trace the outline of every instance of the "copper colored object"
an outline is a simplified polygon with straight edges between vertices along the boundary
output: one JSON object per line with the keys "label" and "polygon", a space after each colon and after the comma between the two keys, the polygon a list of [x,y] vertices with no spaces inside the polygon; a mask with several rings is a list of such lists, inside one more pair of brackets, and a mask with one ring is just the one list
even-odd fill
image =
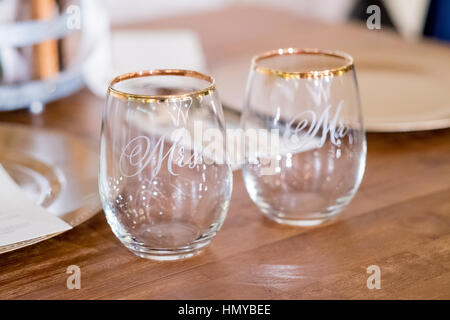
{"label": "copper colored object", "polygon": [[[59,70],[58,40],[48,40],[33,46],[33,78],[38,79],[43,79],[48,78],[57,74]],[[57,8],[55,0],[30,0],[31,12],[31,19],[36,20],[46,20],[54,18],[57,13]]]}

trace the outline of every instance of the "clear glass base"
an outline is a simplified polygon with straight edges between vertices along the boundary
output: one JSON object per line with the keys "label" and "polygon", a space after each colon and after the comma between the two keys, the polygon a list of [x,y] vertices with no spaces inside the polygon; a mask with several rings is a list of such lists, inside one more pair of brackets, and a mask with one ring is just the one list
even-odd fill
{"label": "clear glass base", "polygon": [[291,226],[304,227],[312,227],[321,225],[331,223],[335,221],[337,217],[337,212],[331,215],[327,215],[326,217],[322,218],[301,219],[297,218],[291,218],[283,217],[274,213],[267,213],[263,211],[264,215],[268,218],[278,223]]}
{"label": "clear glass base", "polygon": [[244,173],[244,177],[248,193],[250,197],[266,217],[280,224],[302,227],[312,227],[335,222],[339,215],[352,199],[356,189],[353,189],[336,199],[331,203],[326,194],[318,192],[290,192],[278,193],[275,195],[270,195],[266,188],[259,188],[260,184],[255,183],[254,176]]}
{"label": "clear glass base", "polygon": [[337,200],[337,204],[328,207],[322,212],[304,212],[298,211],[284,212],[276,210],[266,203],[262,201],[256,203],[264,215],[275,222],[286,225],[302,227],[312,227],[332,223],[336,221],[352,197],[348,196]]}
{"label": "clear glass base", "polygon": [[211,240],[207,239],[200,242],[187,246],[180,248],[165,249],[161,249],[149,248],[138,244],[122,242],[131,252],[138,256],[142,258],[160,261],[173,261],[185,259],[193,257],[202,253],[203,249],[210,244]]}

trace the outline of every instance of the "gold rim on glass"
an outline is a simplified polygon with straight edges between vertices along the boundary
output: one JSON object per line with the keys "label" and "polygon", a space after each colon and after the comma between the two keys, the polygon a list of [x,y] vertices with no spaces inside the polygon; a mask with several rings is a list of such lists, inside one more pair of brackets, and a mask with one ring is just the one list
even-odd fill
{"label": "gold rim on glass", "polygon": [[[211,94],[215,89],[215,81],[212,77],[196,71],[179,69],[157,69],[155,70],[147,70],[136,72],[123,74],[116,77],[110,82],[108,89],[109,94],[115,97],[127,100],[140,100],[144,102],[160,102],[189,97],[199,97]],[[129,93],[118,90],[112,87],[118,83],[127,80],[144,77],[148,77],[151,76],[181,76],[195,78],[204,80],[210,83],[208,87],[201,89],[179,94],[163,95],[146,95]]]}
{"label": "gold rim on glass", "polygon": [[[354,68],[353,59],[349,54],[332,51],[316,49],[306,49],[286,48],[284,49],[273,50],[254,57],[252,60],[252,68],[256,71],[268,75],[273,75],[281,78],[294,79],[314,79],[318,78],[340,76]],[[290,55],[319,55],[344,59],[345,63],[337,68],[333,68],[324,70],[315,70],[298,72],[282,71],[263,66],[258,63],[259,61],[279,56],[287,56]]]}

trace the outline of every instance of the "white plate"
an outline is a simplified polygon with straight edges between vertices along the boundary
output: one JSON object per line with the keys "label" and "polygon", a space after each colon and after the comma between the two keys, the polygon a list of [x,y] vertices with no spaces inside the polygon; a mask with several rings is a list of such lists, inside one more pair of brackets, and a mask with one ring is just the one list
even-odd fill
{"label": "white plate", "polygon": [[[391,132],[414,131],[449,128],[450,124],[450,51],[443,50],[439,52],[425,50],[426,56],[421,52],[412,51],[407,54],[395,52],[383,53],[371,52],[360,52],[355,57],[355,63],[361,95],[364,120],[366,130],[374,132]],[[250,57],[243,57],[218,66],[211,73],[216,80],[218,89],[224,106],[240,111],[243,103],[247,77],[250,66]]]}

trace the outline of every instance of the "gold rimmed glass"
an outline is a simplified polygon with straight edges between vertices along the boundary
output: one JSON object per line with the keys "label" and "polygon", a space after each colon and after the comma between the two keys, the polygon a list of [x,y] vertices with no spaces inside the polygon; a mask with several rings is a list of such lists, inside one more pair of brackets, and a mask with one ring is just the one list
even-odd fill
{"label": "gold rimmed glass", "polygon": [[101,199],[107,219],[114,233],[125,246],[138,256],[160,260],[174,260],[193,256],[209,243],[221,226],[227,213],[232,187],[232,174],[226,155],[225,127],[222,109],[212,78],[198,72],[186,70],[153,70],[127,74],[115,78],[109,86],[102,127],[99,184]]}
{"label": "gold rimmed glass", "polygon": [[257,151],[251,154],[247,148],[243,172],[245,184],[251,198],[268,217],[280,223],[292,225],[307,226],[318,225],[334,217],[343,210],[353,197],[361,182],[365,166],[366,146],[358,89],[353,59],[347,54],[323,50],[286,48],[268,52],[253,58],[247,86],[245,105],[241,120],[241,125],[245,133],[251,130],[270,132],[272,137],[270,152],[260,146],[270,143],[259,138]]}

